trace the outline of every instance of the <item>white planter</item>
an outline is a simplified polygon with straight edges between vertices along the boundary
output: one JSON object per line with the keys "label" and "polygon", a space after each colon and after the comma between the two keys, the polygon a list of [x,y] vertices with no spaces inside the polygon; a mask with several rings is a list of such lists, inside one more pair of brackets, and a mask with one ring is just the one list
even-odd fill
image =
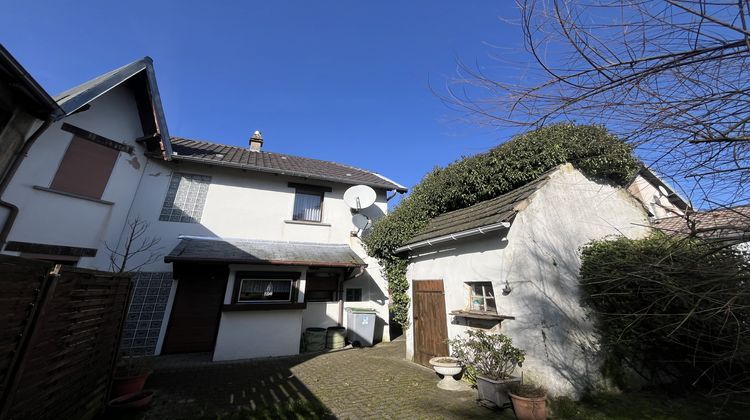
{"label": "white planter", "polygon": [[468,385],[456,380],[454,377],[462,372],[463,368],[459,363],[457,358],[441,356],[430,359],[429,363],[438,374],[444,377],[439,381],[437,386],[442,389],[455,391],[460,390],[467,390],[469,389]]}

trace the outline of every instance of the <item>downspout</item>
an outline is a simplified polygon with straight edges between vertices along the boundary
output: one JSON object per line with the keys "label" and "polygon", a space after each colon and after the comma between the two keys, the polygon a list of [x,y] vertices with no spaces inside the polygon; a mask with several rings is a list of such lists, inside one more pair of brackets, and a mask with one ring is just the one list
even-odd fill
{"label": "downspout", "polygon": [[47,119],[29,138],[25,143],[21,150],[17,154],[16,158],[0,183],[0,206],[7,208],[9,211],[8,217],[6,218],[0,231],[0,251],[4,246],[19,211],[17,206],[1,199],[4,193],[11,180],[14,176],[21,163],[28,153],[29,150],[38,138],[52,123],[52,119]]}

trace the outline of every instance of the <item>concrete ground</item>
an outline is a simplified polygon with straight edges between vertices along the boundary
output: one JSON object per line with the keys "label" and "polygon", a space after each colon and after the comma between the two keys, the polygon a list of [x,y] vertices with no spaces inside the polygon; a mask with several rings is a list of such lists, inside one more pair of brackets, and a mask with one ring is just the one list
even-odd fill
{"label": "concrete ground", "polygon": [[338,418],[365,419],[448,419],[515,418],[510,410],[500,411],[485,407],[476,401],[476,391],[445,391],[436,387],[439,378],[433,371],[404,360],[405,341],[398,340],[390,343],[382,343],[372,348],[348,349],[331,352],[238,362],[210,363],[207,355],[159,357],[145,388],[156,390],[155,399],[150,408],[139,417],[149,419],[217,418],[244,410],[259,412],[268,407],[298,400],[304,400],[324,405]]}

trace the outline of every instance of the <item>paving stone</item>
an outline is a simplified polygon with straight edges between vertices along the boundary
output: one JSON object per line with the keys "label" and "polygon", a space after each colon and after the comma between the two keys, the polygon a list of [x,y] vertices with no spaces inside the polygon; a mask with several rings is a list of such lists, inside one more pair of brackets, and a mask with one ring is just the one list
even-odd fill
{"label": "paving stone", "polygon": [[296,400],[305,400],[324,404],[340,419],[450,419],[515,418],[510,410],[501,411],[488,409],[476,402],[476,391],[453,392],[439,389],[436,385],[439,379],[433,371],[405,360],[405,341],[382,343],[372,348],[350,349],[327,353],[305,354],[281,358],[258,359],[236,362],[211,363],[209,355],[164,356],[155,358],[154,371],[147,384],[147,388],[156,390],[154,403],[141,417],[145,419],[169,419],[214,418],[218,415],[236,412],[241,409],[258,410]]}

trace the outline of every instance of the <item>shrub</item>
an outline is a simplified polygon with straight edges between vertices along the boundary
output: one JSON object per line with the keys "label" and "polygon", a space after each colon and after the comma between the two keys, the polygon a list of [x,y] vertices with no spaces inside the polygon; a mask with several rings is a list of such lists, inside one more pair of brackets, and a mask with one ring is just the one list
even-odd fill
{"label": "shrub", "polygon": [[704,242],[697,239],[669,237],[659,232],[644,239],[634,240],[625,238],[594,242],[583,249],[580,276],[583,305],[593,310],[607,360],[604,373],[622,386],[627,385],[624,374],[626,368],[636,372],[652,383],[672,382],[714,390],[750,390],[750,272],[750,262],[738,251],[723,244]]}
{"label": "shrub", "polygon": [[458,338],[448,341],[452,351],[452,356],[458,358],[465,369],[467,379],[475,384],[477,375],[497,380],[511,378],[516,366],[521,366],[525,358],[525,352],[513,346],[510,338],[502,334],[488,334],[480,330],[468,330],[466,338]]}
{"label": "shrub", "polygon": [[369,254],[380,261],[389,284],[394,321],[404,327],[408,326],[408,283],[406,279],[406,260],[392,253],[426,225],[429,219],[445,212],[469,206],[501,195],[537,179],[545,172],[567,161],[590,177],[624,185],[633,177],[640,164],[633,155],[630,147],[599,126],[562,124],[557,124],[541,128],[519,136],[484,153],[461,159],[444,168],[434,168],[389,215],[375,222],[372,231],[363,239]]}

